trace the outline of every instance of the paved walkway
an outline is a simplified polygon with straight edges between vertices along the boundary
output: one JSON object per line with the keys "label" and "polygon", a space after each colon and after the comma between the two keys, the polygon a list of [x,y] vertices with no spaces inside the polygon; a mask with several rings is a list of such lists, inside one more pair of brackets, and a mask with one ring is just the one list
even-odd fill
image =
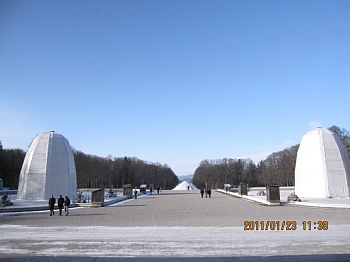
{"label": "paved walkway", "polygon": [[[350,210],[346,209],[285,206],[264,206],[213,191],[212,198],[201,198],[198,191],[164,191],[159,195],[146,195],[136,200],[129,200],[106,208],[79,208],[71,209],[69,216],[49,216],[48,211],[5,214],[0,214],[0,261],[47,261],[49,255],[51,261],[130,261],[135,259],[145,261],[217,261],[294,261],[298,260],[319,261],[350,261]],[[314,224],[321,220],[325,230],[314,229]],[[258,230],[243,230],[253,225],[259,225]],[[295,221],[296,230],[286,230],[294,227],[289,221]],[[244,221],[255,221],[252,224]]]}

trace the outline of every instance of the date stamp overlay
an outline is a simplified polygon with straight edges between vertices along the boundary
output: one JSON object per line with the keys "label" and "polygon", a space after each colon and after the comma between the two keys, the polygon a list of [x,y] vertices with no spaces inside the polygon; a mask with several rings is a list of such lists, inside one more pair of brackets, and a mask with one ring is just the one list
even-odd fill
{"label": "date stamp overlay", "polygon": [[[297,221],[293,221],[292,220],[288,221],[244,221],[244,225],[243,229],[246,230],[272,230],[270,231],[279,230],[290,230],[292,231],[297,230],[298,225]],[[328,230],[329,225],[328,221],[302,221],[301,224],[302,230],[314,230],[323,231]]]}

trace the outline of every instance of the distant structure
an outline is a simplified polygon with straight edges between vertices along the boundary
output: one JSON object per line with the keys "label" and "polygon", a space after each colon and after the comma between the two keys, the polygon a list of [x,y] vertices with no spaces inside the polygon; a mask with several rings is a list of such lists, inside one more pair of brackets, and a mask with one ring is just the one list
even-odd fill
{"label": "distant structure", "polygon": [[72,199],[76,194],[76,171],[74,159],[72,151],[68,141],[64,136],[53,131],[51,131],[40,135],[35,138],[27,151],[21,171],[19,181],[17,199],[22,200],[48,200],[52,194],[57,199],[59,195],[67,196]]}
{"label": "distant structure", "polygon": [[295,193],[298,197],[305,198],[324,198],[345,197],[349,197],[350,185],[350,161],[346,150],[342,142],[336,134],[327,129],[322,128],[318,128],[309,132],[303,137],[298,151],[295,172]]}

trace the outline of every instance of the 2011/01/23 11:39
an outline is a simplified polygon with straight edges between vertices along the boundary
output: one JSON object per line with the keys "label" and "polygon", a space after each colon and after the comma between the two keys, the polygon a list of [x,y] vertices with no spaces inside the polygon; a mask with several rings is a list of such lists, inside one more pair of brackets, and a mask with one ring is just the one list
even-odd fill
{"label": "2011/01/23 11:39", "polygon": [[[297,228],[297,222],[295,221],[244,221],[244,230],[296,230]],[[314,229],[321,230],[328,230],[328,221],[319,221],[315,222],[309,221],[302,221],[303,229],[304,230],[310,230]]]}

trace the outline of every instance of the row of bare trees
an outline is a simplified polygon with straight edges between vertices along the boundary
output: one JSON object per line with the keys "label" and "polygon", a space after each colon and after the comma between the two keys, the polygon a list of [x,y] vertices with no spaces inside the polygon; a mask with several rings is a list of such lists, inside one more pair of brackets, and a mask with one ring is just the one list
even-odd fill
{"label": "row of bare trees", "polygon": [[[222,188],[224,184],[229,184],[236,186],[241,182],[250,184],[248,186],[264,186],[269,185],[290,186],[294,186],[295,183],[294,176],[296,161],[299,144],[298,144],[289,148],[270,154],[266,159],[261,161],[256,165],[249,159],[232,159],[206,160],[202,161],[199,166],[195,171],[193,178],[193,184],[200,188],[209,187]],[[337,134],[343,143],[350,158],[350,133],[346,129],[333,126],[328,129]]]}
{"label": "row of bare trees", "polygon": [[25,157],[25,153],[23,150],[19,149],[3,149],[3,146],[1,140],[0,143],[0,176],[3,180],[4,187],[14,188],[18,188],[19,177],[23,162]]}
{"label": "row of bare trees", "polygon": [[109,187],[120,188],[125,184],[130,184],[134,187],[139,187],[142,183],[147,185],[152,184],[156,187],[161,187],[164,189],[172,189],[179,183],[178,178],[169,166],[156,163],[149,162],[132,157],[113,158],[109,156],[106,158],[85,154],[84,153],[73,149],[74,156],[77,174],[77,182],[79,188],[90,188]]}
{"label": "row of bare trees", "polygon": [[257,185],[256,169],[255,165],[251,159],[229,159],[225,158],[223,159],[209,160],[207,159],[202,161],[199,166],[195,171],[192,181],[195,186],[199,188],[220,188],[227,183],[233,185],[237,185],[241,182]]}
{"label": "row of bare trees", "polygon": [[[86,154],[80,151],[73,149],[73,153],[75,161],[77,176],[78,188],[90,188],[107,187],[111,186],[119,188],[126,184],[132,184],[133,187],[138,187],[142,184],[152,184],[156,187],[160,186],[164,189],[172,189],[179,183],[178,178],[169,166],[140,160],[134,157],[132,158],[123,157],[119,158],[112,158],[111,156],[104,158]],[[22,167],[26,152],[20,149],[4,149],[0,140],[0,176],[3,180],[4,186],[13,189],[18,187],[20,171]]]}
{"label": "row of bare trees", "polygon": [[239,183],[247,183],[250,187],[257,186],[273,185],[288,186],[294,185],[294,173],[297,153],[299,145],[297,145],[290,148],[270,154],[265,160],[260,161],[257,165],[250,159],[231,159],[205,160],[201,162],[193,177],[193,184],[200,188],[213,187],[218,188],[222,188],[224,184],[230,184],[237,187]]}
{"label": "row of bare trees", "polygon": [[269,185],[290,186],[294,186],[294,176],[297,153],[300,144],[288,148],[281,151],[270,154],[265,160],[259,162],[257,166],[257,174],[259,185],[265,185],[263,186]]}

